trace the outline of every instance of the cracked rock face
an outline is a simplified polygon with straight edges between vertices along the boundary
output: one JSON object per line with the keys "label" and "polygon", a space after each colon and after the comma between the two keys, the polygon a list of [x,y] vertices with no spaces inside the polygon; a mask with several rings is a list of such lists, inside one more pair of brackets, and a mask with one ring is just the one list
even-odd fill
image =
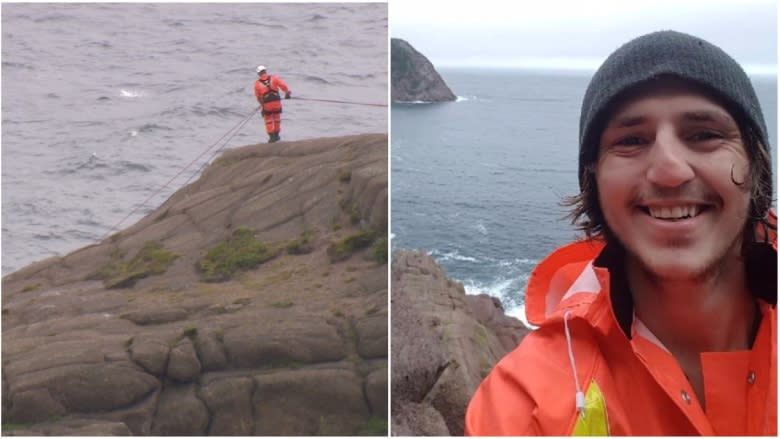
{"label": "cracked rock face", "polygon": [[456,97],[427,58],[412,47],[409,43],[402,39],[391,38],[391,97],[393,102],[436,102],[455,101]]}
{"label": "cracked rock face", "polygon": [[[387,417],[387,265],[376,261],[372,247],[357,249],[340,262],[331,262],[326,248],[347,236],[370,229],[387,232],[387,135],[370,134],[248,146],[228,151],[205,170],[200,179],[176,192],[160,207],[134,225],[98,243],[64,256],[38,262],[2,278],[2,324],[3,435],[354,435],[375,418]],[[239,227],[253,230],[257,239],[276,250],[273,259],[220,283],[203,282],[195,263]],[[142,278],[131,288],[110,288],[89,277],[118,254],[133,255],[148,241],[155,241],[178,256],[165,273]],[[306,231],[312,236],[310,247],[302,255],[285,252],[286,246]]]}
{"label": "cracked rock face", "polygon": [[505,315],[499,301],[487,295],[467,296],[462,284],[451,281],[429,254],[412,251],[397,251],[394,256],[392,271],[392,345],[391,410],[393,434],[406,436],[429,435],[443,435],[460,436],[464,433],[465,411],[472,396],[483,378],[501,358],[514,348],[528,331],[519,320]]}

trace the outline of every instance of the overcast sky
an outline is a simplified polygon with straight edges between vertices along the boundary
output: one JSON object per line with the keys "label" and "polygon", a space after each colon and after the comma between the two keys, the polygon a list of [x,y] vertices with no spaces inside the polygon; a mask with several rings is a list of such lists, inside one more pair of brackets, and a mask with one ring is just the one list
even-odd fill
{"label": "overcast sky", "polygon": [[442,0],[389,0],[391,37],[403,38],[432,61],[435,66],[523,66],[595,69],[616,48],[634,37],[657,30],[671,29],[696,35],[719,46],[734,57],[751,73],[777,73],[777,2],[773,0],[536,0],[511,1],[481,0],[449,2]]}

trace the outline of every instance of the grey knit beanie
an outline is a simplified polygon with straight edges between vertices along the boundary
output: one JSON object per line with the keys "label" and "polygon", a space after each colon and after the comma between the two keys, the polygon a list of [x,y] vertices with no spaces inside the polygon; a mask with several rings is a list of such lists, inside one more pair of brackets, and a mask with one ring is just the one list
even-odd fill
{"label": "grey knit beanie", "polygon": [[737,62],[720,48],[697,37],[673,31],[660,31],[641,36],[623,45],[610,55],[593,76],[584,97],[581,110],[580,128],[579,181],[583,190],[585,167],[593,163],[598,157],[599,141],[610,104],[622,93],[641,83],[662,75],[671,75],[700,84],[725,101],[733,117],[746,120],[764,148],[769,148],[766,126],[756,94],[747,75]]}

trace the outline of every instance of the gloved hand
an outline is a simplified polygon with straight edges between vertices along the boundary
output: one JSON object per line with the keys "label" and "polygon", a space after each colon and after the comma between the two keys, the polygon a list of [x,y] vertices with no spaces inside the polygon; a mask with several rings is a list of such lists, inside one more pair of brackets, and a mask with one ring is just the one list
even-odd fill
{"label": "gloved hand", "polygon": [[291,97],[291,92],[289,91],[288,90],[285,94],[285,99],[290,99]]}

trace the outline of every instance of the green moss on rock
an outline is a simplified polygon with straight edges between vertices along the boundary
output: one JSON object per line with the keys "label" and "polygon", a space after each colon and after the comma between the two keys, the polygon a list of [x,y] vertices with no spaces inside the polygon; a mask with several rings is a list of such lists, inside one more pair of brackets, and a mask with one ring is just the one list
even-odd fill
{"label": "green moss on rock", "polygon": [[253,269],[274,257],[274,252],[267,246],[255,238],[252,230],[245,228],[239,228],[225,241],[211,248],[207,253],[205,257],[199,260],[198,265],[203,280],[209,282],[216,282],[228,280],[237,272]]}
{"label": "green moss on rock", "polygon": [[89,279],[102,280],[105,288],[126,288],[131,287],[140,279],[153,275],[165,273],[171,264],[179,257],[165,248],[158,242],[148,240],[134,257],[128,261],[123,260],[123,256],[117,252],[112,253],[112,261],[90,276]]}
{"label": "green moss on rock", "polygon": [[277,308],[289,308],[293,306],[294,306],[294,302],[288,300],[286,301],[278,301],[271,304],[272,307]]}
{"label": "green moss on rock", "polygon": [[357,206],[353,204],[350,210],[350,222],[354,225],[359,224],[362,218],[362,214]]}
{"label": "green moss on rock", "polygon": [[376,233],[372,230],[364,230],[351,234],[344,238],[331,244],[328,249],[328,254],[332,263],[348,259],[354,252],[370,246],[376,238]]}
{"label": "green moss on rock", "polygon": [[349,170],[344,170],[339,173],[339,177],[338,178],[340,182],[344,182],[345,183],[350,182],[351,178],[351,171]]}
{"label": "green moss on rock", "polygon": [[235,158],[223,158],[219,159],[216,163],[222,166],[231,166],[236,164],[242,161],[238,158],[233,157]]}
{"label": "green moss on rock", "polygon": [[39,283],[35,283],[37,284],[29,285],[25,286],[22,290],[22,292],[29,292],[36,291],[39,287],[40,289],[40,285]]}
{"label": "green moss on rock", "polygon": [[382,265],[387,264],[388,260],[388,238],[381,238],[376,241],[373,246],[374,254],[374,258],[378,264]]}
{"label": "green moss on rock", "polygon": [[31,428],[33,424],[19,423],[3,423],[1,428],[3,436],[7,436],[9,432],[21,430],[26,430]]}
{"label": "green moss on rock", "polygon": [[314,232],[308,229],[305,229],[298,238],[288,243],[286,247],[288,253],[296,255],[310,253],[313,249],[313,244]]}
{"label": "green moss on rock", "polygon": [[372,416],[366,423],[363,427],[360,428],[356,434],[358,436],[387,436],[387,419],[382,417]]}

